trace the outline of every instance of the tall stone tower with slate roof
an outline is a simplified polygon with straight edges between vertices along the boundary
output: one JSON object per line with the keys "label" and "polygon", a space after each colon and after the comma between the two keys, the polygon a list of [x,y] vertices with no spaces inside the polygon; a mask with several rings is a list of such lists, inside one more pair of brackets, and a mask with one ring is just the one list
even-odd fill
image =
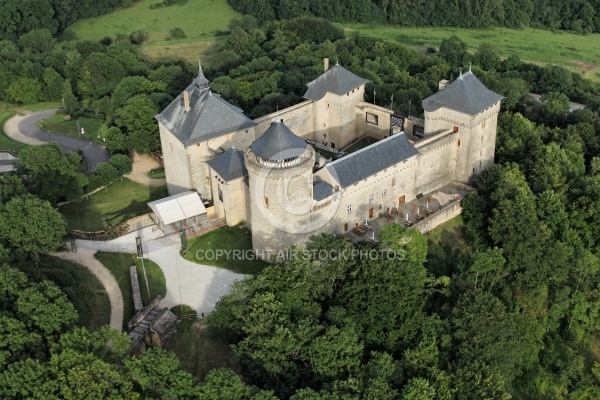
{"label": "tall stone tower with slate roof", "polygon": [[225,101],[220,95],[211,92],[208,81],[199,66],[198,75],[188,87],[166,108],[156,116],[159,126],[162,150],[168,189],[170,194],[174,194],[191,189],[197,190],[204,199],[212,199],[211,179],[207,161],[234,145],[238,148],[246,149],[255,138],[255,122],[250,119],[238,108]]}
{"label": "tall stone tower with slate roof", "polygon": [[315,141],[324,142],[333,148],[342,148],[351,142],[356,136],[356,104],[364,98],[364,86],[368,81],[359,77],[341,66],[337,64],[306,85],[308,86],[303,98],[313,101],[314,122],[313,129]]}
{"label": "tall stone tower with slate roof", "polygon": [[[280,120],[276,120],[263,135],[252,144],[246,154],[246,164],[249,174],[250,222],[252,229],[253,247],[257,252],[273,252],[286,247],[290,244],[309,237],[301,229],[307,225],[312,217],[311,206],[313,195],[313,169],[315,162],[315,154],[311,146],[295,134]],[[264,258],[269,256],[265,253]]]}
{"label": "tall stone tower with slate roof", "polygon": [[447,165],[452,166],[455,180],[466,182],[494,163],[497,119],[503,97],[487,89],[472,72],[468,71],[460,76],[453,82],[441,90],[435,93],[423,101],[425,129],[424,134],[426,138],[447,131],[452,131],[456,150],[453,159],[447,161]]}

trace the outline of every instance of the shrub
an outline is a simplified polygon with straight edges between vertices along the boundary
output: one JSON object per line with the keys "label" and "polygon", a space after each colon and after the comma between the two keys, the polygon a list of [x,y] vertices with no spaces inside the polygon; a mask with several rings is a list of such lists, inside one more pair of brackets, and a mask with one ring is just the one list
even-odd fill
{"label": "shrub", "polygon": [[182,39],[187,37],[185,33],[181,28],[177,27],[171,29],[170,32],[171,37],[175,39]]}

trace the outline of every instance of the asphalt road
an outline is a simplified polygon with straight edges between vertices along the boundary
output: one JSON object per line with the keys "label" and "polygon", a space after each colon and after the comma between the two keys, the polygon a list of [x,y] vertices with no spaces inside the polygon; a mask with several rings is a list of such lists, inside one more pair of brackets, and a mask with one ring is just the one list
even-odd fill
{"label": "asphalt road", "polygon": [[90,141],[78,139],[60,135],[54,133],[50,134],[38,127],[38,122],[55,114],[57,109],[52,110],[38,111],[24,118],[19,122],[18,127],[19,131],[24,135],[41,141],[48,142],[50,141],[55,142],[65,149],[74,151],[83,150],[83,155],[87,162],[89,171],[93,171],[98,163],[109,161],[109,152],[103,147]]}

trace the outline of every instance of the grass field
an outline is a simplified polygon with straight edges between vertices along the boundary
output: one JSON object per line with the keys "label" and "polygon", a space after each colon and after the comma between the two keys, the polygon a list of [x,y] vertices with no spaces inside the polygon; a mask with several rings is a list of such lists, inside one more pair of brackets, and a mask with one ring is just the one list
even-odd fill
{"label": "grass field", "polygon": [[195,238],[188,240],[188,250],[184,258],[196,263],[224,268],[238,273],[255,275],[260,273],[268,264],[261,260],[248,260],[226,259],[226,256],[216,259],[208,256],[201,259],[196,259],[196,254],[200,249],[205,254],[210,254],[207,250],[213,251],[220,250],[252,250],[252,245],[251,234],[248,228],[239,225],[234,227],[225,226]]}
{"label": "grass field", "polygon": [[[41,129],[53,132],[59,134],[80,139],[89,140],[99,144],[104,145],[102,138],[105,136],[107,129],[105,122],[95,118],[84,117],[74,118],[68,121],[64,121],[65,114],[59,113],[51,117],[41,120],[38,124]],[[84,130],[84,134],[80,136],[77,126],[77,121],[79,121],[80,125]]]}
{"label": "grass field", "polygon": [[518,55],[522,60],[543,64],[550,63],[564,66],[591,79],[600,80],[600,34],[580,35],[564,31],[554,31],[527,28],[520,30],[504,28],[498,28],[482,30],[454,28],[403,28],[397,27],[354,24],[344,24],[339,26],[344,28],[347,32],[355,30],[367,35],[398,42],[423,50],[431,46],[439,48],[442,40],[452,35],[457,35],[468,44],[468,51],[475,52],[480,43],[485,42],[490,43],[497,47],[502,56]]}
{"label": "grass field", "polygon": [[96,329],[110,322],[110,303],[108,297],[104,288],[97,278],[84,267],[58,258],[42,255],[40,261],[39,266],[34,269],[22,268],[32,279],[37,280],[46,279],[53,282],[62,289],[73,304],[79,315],[78,321],[78,325],[84,326],[90,329]]}
{"label": "grass field", "polygon": [[106,190],[102,190],[90,196],[88,200],[84,198],[77,202],[62,206],[58,209],[68,222],[68,229],[74,229],[86,231],[98,231],[104,228],[102,221],[104,217],[113,226],[129,218],[148,212],[147,202],[167,196],[166,186],[152,188],[132,181],[126,178],[118,180],[109,186]]}
{"label": "grass field", "polygon": [[[186,43],[200,41],[214,41],[216,37],[229,30],[231,21],[235,19],[241,19],[241,15],[233,10],[226,0],[189,0],[183,4],[151,10],[150,5],[161,2],[158,0],[142,0],[134,3],[128,8],[122,8],[102,16],[81,20],[68,27],[63,35],[64,38],[87,39],[97,41],[106,36],[115,38],[118,33],[129,35],[133,30],[141,30],[147,32],[149,45],[163,46],[167,44]],[[182,28],[188,38],[165,42],[171,30],[176,27]]]}
{"label": "grass field", "polygon": [[106,252],[99,252],[95,254],[95,258],[101,262],[112,274],[116,279],[121,291],[123,297],[124,309],[123,327],[126,331],[127,323],[135,314],[132,294],[131,283],[129,271],[129,267],[135,263],[135,257],[133,254]]}
{"label": "grass field", "polygon": [[[163,298],[166,294],[166,281],[163,273],[159,266],[154,262],[144,257],[144,267],[145,267],[148,280],[148,286],[146,285],[146,281],[144,277],[144,273],[141,260],[137,258],[137,267],[138,277],[140,285],[140,289],[144,306],[148,305],[153,298],[160,294]],[[150,293],[150,297],[148,297],[148,292]]]}
{"label": "grass field", "polygon": [[434,242],[439,242],[446,239],[453,238],[458,243],[464,243],[463,232],[463,228],[464,224],[463,220],[462,215],[458,215],[441,225],[426,234],[429,239]]}

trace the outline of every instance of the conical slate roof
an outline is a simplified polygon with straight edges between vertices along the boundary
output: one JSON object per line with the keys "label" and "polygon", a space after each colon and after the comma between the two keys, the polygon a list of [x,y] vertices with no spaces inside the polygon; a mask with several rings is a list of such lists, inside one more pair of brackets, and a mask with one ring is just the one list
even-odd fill
{"label": "conical slate roof", "polygon": [[199,88],[207,88],[209,83],[209,80],[204,76],[202,68],[200,62],[199,65],[199,69],[198,74],[196,78],[194,78],[194,84]]}
{"label": "conical slate roof", "polygon": [[422,102],[424,111],[432,112],[442,107],[452,109],[470,115],[476,115],[490,106],[503,99],[503,96],[493,92],[486,88],[472,72],[468,71],[467,73],[463,74],[453,82],[445,88],[430,96]]}
{"label": "conical slate roof", "polygon": [[304,98],[315,101],[317,101],[324,97],[327,92],[333,93],[339,95],[345,94],[369,81],[359,77],[338,64],[336,64],[316,79],[307,84],[308,88],[304,96]]}
{"label": "conical slate roof", "polygon": [[259,157],[266,160],[281,161],[299,156],[306,150],[307,146],[306,142],[302,139],[294,134],[282,121],[278,120],[273,123],[261,137],[254,141],[250,147],[253,153]]}
{"label": "conical slate roof", "polygon": [[212,159],[207,161],[210,167],[226,181],[230,181],[247,175],[248,173],[244,161],[244,152],[232,148]]}

